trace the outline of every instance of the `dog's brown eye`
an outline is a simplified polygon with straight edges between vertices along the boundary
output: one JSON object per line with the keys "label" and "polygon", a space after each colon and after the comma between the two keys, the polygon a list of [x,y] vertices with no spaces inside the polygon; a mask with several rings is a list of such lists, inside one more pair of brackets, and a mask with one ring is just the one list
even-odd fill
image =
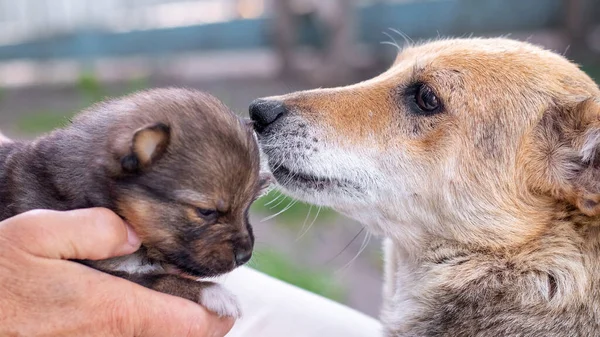
{"label": "dog's brown eye", "polygon": [[415,100],[418,106],[423,112],[430,113],[435,113],[440,107],[440,103],[438,98],[430,87],[424,84],[420,84],[418,88],[416,93]]}
{"label": "dog's brown eye", "polygon": [[209,209],[197,208],[196,211],[199,217],[200,217],[207,220],[211,220],[217,218],[218,214],[218,212],[217,210]]}

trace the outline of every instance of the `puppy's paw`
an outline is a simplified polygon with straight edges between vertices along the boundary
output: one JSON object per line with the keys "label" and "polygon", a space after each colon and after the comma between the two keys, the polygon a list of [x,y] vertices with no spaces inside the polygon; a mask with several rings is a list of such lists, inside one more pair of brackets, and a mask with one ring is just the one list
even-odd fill
{"label": "puppy's paw", "polygon": [[237,299],[233,294],[221,285],[213,283],[203,288],[200,295],[199,304],[221,317],[230,317],[236,319],[241,318],[241,309]]}
{"label": "puppy's paw", "polygon": [[1,133],[0,134],[0,145],[10,143],[12,142],[12,140],[8,138]]}
{"label": "puppy's paw", "polygon": [[221,285],[213,282],[201,281],[170,274],[131,274],[123,272],[111,272],[113,275],[121,277],[142,285],[151,289],[164,293],[187,299],[195,302],[221,317],[230,317],[236,319],[241,317],[241,309],[236,297]]}

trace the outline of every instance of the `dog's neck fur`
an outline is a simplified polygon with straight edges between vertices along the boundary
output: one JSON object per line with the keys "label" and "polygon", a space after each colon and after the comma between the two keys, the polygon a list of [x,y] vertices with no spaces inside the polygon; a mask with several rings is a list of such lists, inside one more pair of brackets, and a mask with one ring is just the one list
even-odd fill
{"label": "dog's neck fur", "polygon": [[[422,232],[416,239],[420,242],[418,246],[402,248],[407,242],[403,239],[386,239],[384,247],[386,257],[384,297],[385,301],[381,316],[385,326],[395,328],[386,332],[390,336],[491,336],[506,333],[506,325],[511,313],[506,304],[514,303],[514,308],[529,308],[532,322],[537,321],[528,327],[515,325],[515,334],[542,336],[534,334],[539,332],[539,326],[553,327],[546,335],[568,335],[576,325],[580,332],[582,327],[588,326],[590,332],[595,331],[599,316],[592,308],[585,308],[587,297],[600,298],[599,286],[600,272],[596,266],[600,253],[600,227],[591,225],[599,220],[581,215],[579,211],[559,206],[553,217],[535,237],[531,237],[515,246],[498,249],[433,236]],[[589,322],[570,322],[574,325],[558,326],[552,323],[560,320],[560,316],[577,310],[585,312]],[[499,318],[497,323],[476,320],[482,310]],[[465,324],[456,323],[464,320]]]}
{"label": "dog's neck fur", "polygon": [[57,131],[45,137],[40,138],[34,142],[23,142],[3,143],[0,147],[0,202],[3,206],[0,210],[0,219],[5,219],[29,210],[43,208],[58,210],[67,210],[92,207],[101,207],[114,208],[109,195],[105,194],[111,189],[106,186],[111,183],[106,177],[105,173],[100,171],[99,163],[89,162],[92,140],[82,139],[77,139],[65,129]]}

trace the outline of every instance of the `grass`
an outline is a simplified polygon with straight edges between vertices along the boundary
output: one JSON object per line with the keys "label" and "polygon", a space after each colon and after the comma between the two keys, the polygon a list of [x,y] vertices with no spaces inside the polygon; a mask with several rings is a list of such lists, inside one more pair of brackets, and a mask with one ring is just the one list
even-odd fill
{"label": "grass", "polygon": [[[27,113],[17,121],[17,130],[23,133],[32,135],[47,132],[57,128],[65,126],[75,114],[49,110],[43,111]],[[79,93],[81,101],[79,111],[95,103],[104,99],[109,95],[105,85],[100,82],[94,74],[90,73],[84,73],[80,75],[75,87]],[[128,81],[125,91],[118,96],[129,94],[133,92],[145,89],[149,87],[148,79],[144,78],[135,78]],[[0,100],[2,97],[3,92],[0,87]]]}
{"label": "grass", "polygon": [[84,101],[90,103],[94,103],[100,101],[106,97],[106,91],[103,85],[93,73],[83,72],[79,77],[77,82],[76,87]]}
{"label": "grass", "polygon": [[25,115],[18,120],[16,126],[19,131],[26,134],[37,134],[46,132],[67,125],[70,119],[75,114],[69,114],[53,111],[41,111]]}
{"label": "grass", "polygon": [[330,273],[299,266],[289,257],[281,253],[271,250],[263,250],[257,249],[254,254],[254,257],[250,263],[250,267],[285,282],[335,301],[342,302],[346,297],[347,291],[338,284]]}
{"label": "grass", "polygon": [[589,75],[593,79],[598,83],[600,83],[600,65],[586,65],[581,67],[581,69]]}
{"label": "grass", "polygon": [[[304,267],[299,265],[288,256],[282,253],[273,250],[257,249],[250,264],[255,269],[280,280],[338,302],[343,302],[346,297],[347,291],[334,278],[332,274],[328,272]],[[295,233],[299,233],[303,230],[307,230],[309,226],[317,216],[317,208],[284,195],[279,190],[274,190],[254,203],[252,207],[253,212],[268,216],[280,213],[273,220],[278,225]],[[338,216],[335,212],[324,207],[318,214],[319,227],[322,227]]]}
{"label": "grass", "polygon": [[[295,230],[299,230],[303,227],[309,226],[313,220],[317,215],[317,207],[296,200],[287,196],[282,195],[279,190],[274,190],[255,202],[252,207],[252,211],[268,216],[281,213],[274,218],[275,223],[281,226]],[[333,211],[327,208],[322,208],[318,214],[319,225],[322,226],[335,219],[338,215]]]}
{"label": "grass", "polygon": [[[109,94],[107,89],[93,73],[85,72],[80,75],[76,84],[76,87],[82,98],[85,106],[87,106],[105,99]],[[120,96],[127,95],[140,90],[147,89],[149,86],[149,80],[143,77],[141,78],[133,78],[128,81],[126,89],[118,95]]]}

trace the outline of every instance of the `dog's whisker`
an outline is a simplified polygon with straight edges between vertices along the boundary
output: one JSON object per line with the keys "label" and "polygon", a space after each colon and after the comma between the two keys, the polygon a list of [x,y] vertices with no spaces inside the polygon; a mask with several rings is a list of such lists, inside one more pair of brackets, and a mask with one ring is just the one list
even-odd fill
{"label": "dog's whisker", "polygon": [[322,208],[322,206],[319,206],[317,210],[316,214],[312,222],[311,223],[302,234],[298,237],[296,241],[298,241],[302,239],[305,236],[315,223],[319,215]]}
{"label": "dog's whisker", "polygon": [[311,213],[313,206],[314,205],[310,205],[308,212],[303,223],[302,227],[299,232],[298,234],[302,233],[306,227],[307,223]]}
{"label": "dog's whisker", "polygon": [[351,264],[355,262],[358,257],[362,254],[367,247],[369,242],[370,242],[371,237],[371,233],[367,232],[364,238],[360,248],[358,252],[348,263],[338,270],[338,272],[342,272],[352,265]]}
{"label": "dog's whisker", "polygon": [[277,170],[282,166],[285,161],[283,160],[279,160],[279,161],[272,170],[273,172]]}
{"label": "dog's whisker", "polygon": [[392,40],[393,41],[381,41],[380,44],[390,45],[395,47],[398,51],[399,53],[402,49],[398,43],[392,35],[384,31],[385,32],[381,32]]}
{"label": "dog's whisker", "polygon": [[360,230],[351,240],[340,252],[330,259],[325,263],[326,265],[331,263],[332,262],[344,252],[363,232],[364,231],[364,227],[363,226]]}
{"label": "dog's whisker", "polygon": [[272,206],[270,207],[268,208],[272,210],[272,209],[276,208],[283,203],[286,199],[285,195],[283,193],[280,195],[284,197],[282,198],[281,199],[281,200]]}
{"label": "dog's whisker", "polygon": [[388,41],[381,41],[380,44],[384,45],[388,45],[392,46],[397,49],[398,52],[401,52],[401,48],[396,44],[392,42]]}
{"label": "dog's whisker", "polygon": [[283,196],[283,193],[280,191],[277,192],[280,194],[275,197],[270,201],[266,203],[265,202],[265,206],[269,206],[270,205],[276,201]]}
{"label": "dog's whisker", "polygon": [[277,216],[283,213],[295,205],[298,201],[296,200],[292,200],[287,206],[280,211],[276,213],[261,220],[261,222],[263,222],[271,220]]}
{"label": "dog's whisker", "polygon": [[414,43],[413,39],[409,37],[406,33],[400,31],[400,30],[392,28],[390,28],[388,29],[402,37],[405,41],[405,46],[407,45],[409,46],[414,44]]}

